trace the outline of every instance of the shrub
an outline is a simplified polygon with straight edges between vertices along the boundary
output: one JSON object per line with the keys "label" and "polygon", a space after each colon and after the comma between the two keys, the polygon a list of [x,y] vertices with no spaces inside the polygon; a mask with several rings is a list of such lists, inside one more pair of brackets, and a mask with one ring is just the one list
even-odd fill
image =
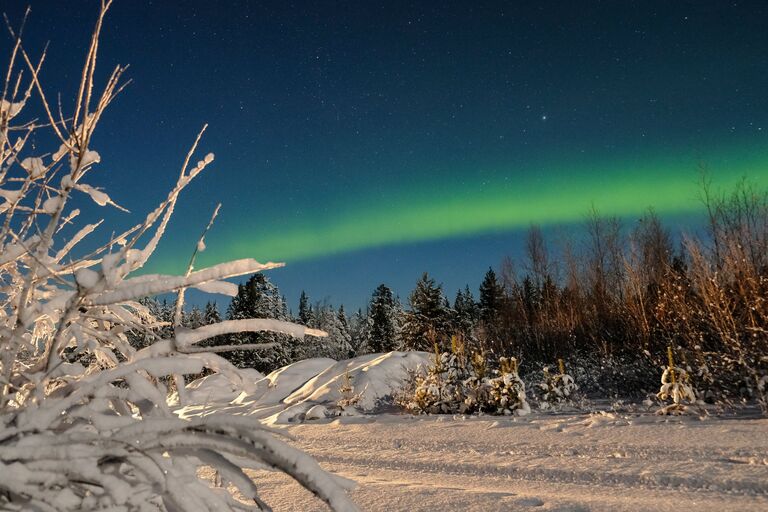
{"label": "shrub", "polygon": [[518,374],[516,360],[504,358],[499,359],[500,369],[495,371],[496,376],[488,378],[485,358],[476,352],[470,359],[466,357],[463,343],[459,337],[452,337],[452,352],[440,352],[435,344],[435,363],[420,373],[415,373],[398,401],[405,409],[418,414],[470,414],[480,412],[494,414],[526,414],[531,411],[526,399],[525,385]]}
{"label": "shrub", "polygon": [[573,378],[565,372],[564,362],[561,358],[559,361],[559,373],[551,373],[548,367],[543,367],[543,372],[544,380],[538,385],[541,392],[540,404],[540,408],[544,410],[557,408],[563,405],[573,404],[575,395],[578,388]]}
{"label": "shrub", "polygon": [[[243,331],[276,331],[300,337],[313,332],[288,322],[259,319],[234,320],[187,330],[179,327],[186,287],[232,295],[237,291],[224,279],[280,266],[247,259],[194,270],[195,253],[205,247],[202,238],[184,276],[134,275],[149,259],[163,235],[182,190],[213,161],[213,154],[192,162],[202,131],[187,155],[177,181],[165,200],[133,228],[109,237],[95,252],[77,251],[78,244],[97,229],[100,223],[72,227],[80,210],[71,207],[74,200],[84,197],[102,206],[117,206],[105,192],[88,184],[87,179],[97,168],[102,158],[90,145],[93,133],[111,100],[122,90],[123,67],[116,67],[99,96],[94,81],[99,34],[111,1],[103,0],[80,80],[80,86],[71,117],[54,118],[38,74],[43,58],[34,63],[16,33],[0,104],[0,210],[3,220],[0,235],[0,387],[0,508],[34,510],[143,509],[147,506],[171,510],[242,510],[267,508],[244,469],[265,465],[287,473],[337,510],[356,510],[340,485],[307,455],[283,442],[254,420],[220,414],[189,422],[176,417],[166,402],[169,385],[175,385],[184,403],[184,375],[198,374],[208,367],[247,387],[233,366],[215,353],[232,347],[202,347],[197,344],[213,336]],[[150,333],[153,317],[137,299],[167,292],[179,293],[171,333],[137,350],[129,344],[126,334],[130,329]],[[41,98],[44,121],[16,122],[26,112],[34,92]],[[216,468],[225,487],[217,490],[195,472],[202,464]],[[47,126],[58,147],[47,153],[29,142],[48,140],[42,130]],[[249,502],[238,502],[226,488],[232,483]]]}
{"label": "shrub", "polygon": [[656,397],[663,401],[672,400],[672,404],[664,406],[659,409],[658,414],[681,414],[687,412],[688,408],[685,404],[692,404],[696,402],[696,394],[690,380],[689,372],[679,367],[675,366],[673,357],[672,348],[668,346],[668,358],[669,362],[668,366],[664,371],[661,378],[661,388]]}

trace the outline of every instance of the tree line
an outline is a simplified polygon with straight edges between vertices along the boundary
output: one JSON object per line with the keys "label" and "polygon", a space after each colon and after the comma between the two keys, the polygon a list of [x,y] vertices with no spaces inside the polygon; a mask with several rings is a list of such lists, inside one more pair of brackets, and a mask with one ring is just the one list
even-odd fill
{"label": "tree line", "polygon": [[[525,237],[525,256],[517,262],[507,257],[496,271],[489,267],[476,294],[466,285],[449,300],[441,284],[424,272],[404,305],[385,283],[375,288],[366,308],[348,316],[343,307],[311,302],[302,291],[297,314],[291,314],[278,290],[263,274],[256,274],[242,285],[225,312],[226,318],[268,317],[293,321],[329,332],[329,337],[298,341],[279,334],[250,333],[233,335],[215,344],[275,342],[277,348],[262,352],[233,352],[227,356],[238,365],[268,370],[308,357],[346,358],[370,352],[397,350],[448,350],[452,336],[460,336],[469,350],[497,357],[513,356],[532,369],[562,358],[584,368],[585,378],[600,379],[586,373],[614,373],[613,379],[626,379],[625,386],[638,389],[653,388],[658,380],[652,369],[664,366],[666,347],[671,345],[701,387],[711,396],[741,397],[753,393],[768,368],[768,195],[744,181],[728,194],[716,193],[706,180],[701,188],[706,224],[702,233],[675,237],[652,210],[630,225],[592,210],[585,220],[586,234],[579,242],[561,242],[554,252],[538,226],[531,226]],[[195,309],[185,314],[185,323],[191,327],[219,319],[215,304],[209,303],[202,311]],[[161,318],[168,315],[158,303],[152,304]]]}

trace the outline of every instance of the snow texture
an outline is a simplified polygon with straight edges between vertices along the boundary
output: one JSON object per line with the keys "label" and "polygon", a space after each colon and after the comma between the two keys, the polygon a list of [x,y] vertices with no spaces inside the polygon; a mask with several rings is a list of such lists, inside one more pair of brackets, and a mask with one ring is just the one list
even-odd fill
{"label": "snow texture", "polygon": [[[350,497],[365,511],[380,512],[403,510],[418,512],[450,511],[501,512],[543,511],[574,512],[633,512],[638,511],[755,512],[768,510],[768,419],[755,416],[737,419],[657,416],[653,415],[604,412],[591,414],[534,414],[523,417],[492,417],[383,415],[317,420],[287,427],[298,446],[310,453],[326,470],[358,482]],[[278,510],[323,511],[324,505],[286,477],[259,470],[247,472],[266,484],[264,496]]]}

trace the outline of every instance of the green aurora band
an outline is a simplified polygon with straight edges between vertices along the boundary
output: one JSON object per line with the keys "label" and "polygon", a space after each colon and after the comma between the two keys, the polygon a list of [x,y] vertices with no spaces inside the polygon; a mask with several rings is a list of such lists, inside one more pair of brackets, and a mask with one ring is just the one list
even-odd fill
{"label": "green aurora band", "polygon": [[[537,224],[541,226],[580,223],[593,206],[603,215],[635,218],[651,207],[661,216],[703,213],[700,193],[701,178],[696,160],[689,158],[658,158],[640,162],[604,162],[597,166],[584,162],[536,167],[537,172],[509,172],[509,168],[487,173],[488,179],[462,183],[458,177],[469,173],[454,173],[442,180],[433,177],[429,183],[405,186],[362,196],[356,201],[327,205],[328,215],[316,215],[302,223],[270,230],[268,218],[252,226],[247,237],[242,227],[237,235],[225,232],[209,239],[210,249],[201,255],[198,267],[235,258],[252,257],[260,260],[301,261],[353,251],[386,246],[509,231]],[[727,156],[706,159],[709,176],[717,190],[726,192],[744,178],[760,188],[768,186],[768,152],[751,149],[747,151],[730,151]]]}

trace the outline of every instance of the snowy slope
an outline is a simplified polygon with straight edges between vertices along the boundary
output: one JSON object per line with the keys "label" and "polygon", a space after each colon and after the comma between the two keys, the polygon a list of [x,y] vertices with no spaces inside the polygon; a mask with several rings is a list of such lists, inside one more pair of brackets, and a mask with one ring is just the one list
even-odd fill
{"label": "snowy slope", "polygon": [[285,399],[287,405],[307,401],[318,403],[334,403],[341,398],[339,391],[344,376],[347,371],[355,391],[362,394],[358,407],[366,411],[373,411],[380,400],[402,388],[408,375],[408,370],[412,370],[421,365],[428,364],[430,356],[423,352],[392,352],[384,354],[371,354],[348,360],[338,362],[313,378]]}
{"label": "snowy slope", "polygon": [[398,391],[402,386],[409,372],[429,362],[430,355],[423,352],[392,352],[384,354],[372,354],[337,362],[332,359],[323,358],[307,359],[274,371],[265,377],[251,370],[241,370],[241,377],[250,384],[248,391],[239,390],[224,375],[214,375],[199,379],[187,385],[187,395],[191,397],[188,405],[178,408],[177,412],[181,417],[190,418],[206,415],[221,411],[258,418],[269,424],[284,424],[304,421],[307,411],[318,405],[333,407],[341,397],[340,390],[345,373],[349,375],[354,393],[361,396],[356,408],[364,412],[373,412],[380,402]]}

